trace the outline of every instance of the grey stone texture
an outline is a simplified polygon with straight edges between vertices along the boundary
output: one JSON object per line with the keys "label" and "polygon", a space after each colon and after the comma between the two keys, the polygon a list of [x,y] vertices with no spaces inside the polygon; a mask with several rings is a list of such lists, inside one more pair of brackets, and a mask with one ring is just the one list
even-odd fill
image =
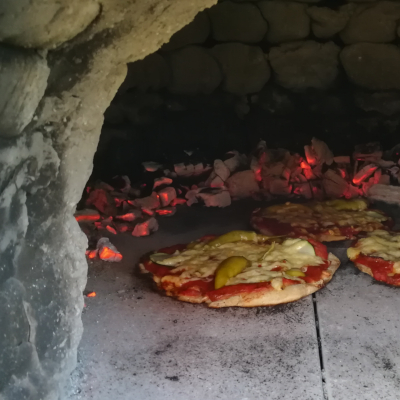
{"label": "grey stone texture", "polygon": [[341,51],[340,56],[342,64],[349,79],[354,84],[367,89],[376,90],[383,90],[400,89],[400,50],[398,46],[390,44],[358,43],[346,47]]}
{"label": "grey stone texture", "polygon": [[62,0],[58,1],[40,0],[32,1],[20,0],[6,1],[0,2],[0,41],[19,46],[34,48],[53,48],[71,39],[81,32],[96,18],[100,11],[100,2],[93,0]]}
{"label": "grey stone texture", "polygon": [[340,32],[344,29],[349,19],[349,14],[344,10],[336,10],[326,7],[318,7],[312,6],[307,9],[307,13],[311,19],[311,26],[313,34],[318,38],[325,39],[330,38]]}
{"label": "grey stone texture", "polygon": [[257,4],[260,9],[262,14],[268,23],[267,41],[271,43],[279,43],[304,39],[310,34],[310,18],[307,13],[307,5],[295,2],[287,1],[262,1]]}
{"label": "grey stone texture", "polygon": [[212,53],[218,61],[223,72],[223,89],[230,93],[241,95],[260,91],[270,77],[270,68],[268,64],[266,56],[259,47],[236,43],[227,43],[215,46],[212,50]]}
{"label": "grey stone texture", "polygon": [[47,81],[50,71],[47,65],[47,61],[32,51],[23,51],[16,48],[0,46],[0,137],[10,138],[19,135],[26,126],[31,120],[38,105],[44,94],[47,85]]}
{"label": "grey stone texture", "polygon": [[256,43],[261,41],[265,36],[268,27],[267,23],[256,6],[250,3],[235,3],[228,1],[216,5],[208,11],[211,21],[213,38],[217,41],[224,42],[237,41],[245,43]]}
{"label": "grey stone texture", "polygon": [[[76,364],[77,349],[82,333],[81,313],[83,306],[82,292],[86,284],[87,266],[85,255],[87,240],[72,215],[92,169],[93,156],[96,150],[103,121],[103,114],[126,75],[126,63],[140,59],[155,51],[177,31],[194,18],[197,13],[215,2],[204,0],[167,2],[154,0],[124,1],[102,0],[102,11],[98,18],[99,3],[90,1],[57,1],[53,0],[29,2],[6,0],[0,4],[0,40],[18,46],[44,48],[53,47],[68,39],[72,39],[47,55],[43,50],[38,56],[27,50],[21,50],[25,60],[9,57],[15,68],[0,66],[1,112],[15,117],[16,110],[10,110],[10,103],[20,110],[21,120],[15,119],[15,133],[25,127],[23,136],[0,138],[0,398],[6,400],[58,400],[63,398],[64,383]],[[21,89],[26,85],[32,91],[29,95]],[[15,97],[18,91],[21,97],[19,103]],[[11,83],[5,84],[5,73]],[[28,121],[34,110],[36,117]],[[10,120],[2,114],[2,122]],[[42,98],[36,108],[39,94]]]}
{"label": "grey stone texture", "polygon": [[286,88],[296,90],[300,90],[308,88],[323,89],[329,88],[335,80],[338,74],[338,56],[340,48],[332,42],[323,44],[312,41],[305,41],[303,42],[294,42],[271,48],[269,55],[270,64],[273,70],[275,79],[277,83]]}
{"label": "grey stone texture", "polygon": [[340,8],[343,14],[347,14],[351,16],[344,30],[339,34],[344,43],[349,44],[364,42],[379,43],[392,42],[396,37],[396,29],[400,16],[400,2],[386,1],[379,1],[375,3],[355,4],[349,4],[345,5]]}
{"label": "grey stone texture", "polygon": [[169,42],[165,43],[161,48],[162,50],[169,51],[184,47],[191,44],[199,44],[204,43],[209,36],[211,31],[210,22],[209,18],[205,10],[197,14],[193,20],[187,25],[183,28],[177,32],[170,38]]}
{"label": "grey stone texture", "polygon": [[400,94],[397,92],[373,92],[375,93],[359,91],[354,94],[354,96],[356,105],[363,110],[369,112],[377,112],[387,116],[391,116],[396,114],[400,114]]}
{"label": "grey stone texture", "polygon": [[168,62],[172,72],[171,81],[169,85],[169,90],[174,93],[188,93],[192,94],[201,93],[211,93],[218,87],[222,79],[222,75],[218,64],[215,59],[211,56],[208,50],[198,46],[189,46],[182,49],[169,53],[167,57]]}

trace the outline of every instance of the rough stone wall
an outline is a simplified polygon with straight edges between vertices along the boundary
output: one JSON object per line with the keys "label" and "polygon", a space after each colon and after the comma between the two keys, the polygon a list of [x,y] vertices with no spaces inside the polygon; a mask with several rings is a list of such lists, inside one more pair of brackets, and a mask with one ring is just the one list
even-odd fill
{"label": "rough stone wall", "polygon": [[[269,82],[296,92],[312,89],[333,90],[339,85],[348,85],[348,91],[354,97],[360,97],[360,91],[381,91],[400,90],[400,1],[351,2],[333,7],[331,2],[317,1],[280,1],[276,0],[246,1],[225,0],[199,14],[196,20],[174,35],[168,44],[164,45],[158,53],[158,59],[147,60],[147,68],[152,68],[152,75],[147,74],[144,65],[141,80],[138,73],[138,66],[131,69],[137,81],[125,82],[123,90],[140,86],[141,91],[154,87],[154,80],[160,81],[160,75],[167,77],[157,89],[165,87],[173,93],[187,94],[208,93],[220,88],[231,94],[244,95],[257,93]],[[212,56],[220,67],[202,67],[198,64],[213,65]]]}
{"label": "rough stone wall", "polygon": [[86,280],[85,239],[72,215],[92,168],[92,162],[99,138],[104,112],[126,75],[126,63],[140,59],[157,50],[171,35],[193,19],[198,12],[213,4],[213,0],[140,0],[136,1],[92,0],[4,0],[0,5],[0,280],[0,398],[7,400],[53,400],[62,398],[64,380],[75,365],[77,347],[82,333],[81,312],[83,305],[82,293]]}
{"label": "rough stone wall", "polygon": [[[111,154],[123,160],[114,170],[98,171],[98,176],[130,173],[134,168],[132,158],[148,157],[140,160],[166,158],[165,149],[170,148],[170,155],[176,142],[180,151],[201,146],[227,151],[247,143],[251,149],[261,136],[272,146],[283,146],[292,149],[295,141],[300,148],[314,136],[325,140],[337,151],[352,151],[354,143],[379,139],[386,148],[397,143],[400,128],[400,1],[395,1],[317,1],[259,0],[250,1],[224,0],[214,6],[201,12],[194,21],[172,36],[170,41],[154,54],[128,66],[128,75],[105,116],[106,120],[97,156],[100,162]],[[151,135],[147,153],[136,151],[138,142],[143,143]],[[348,144],[349,148],[339,150],[333,142]],[[290,137],[292,146],[288,146],[285,138]],[[180,139],[175,140],[179,129],[181,134]],[[182,140],[190,135],[194,140]],[[226,143],[224,148],[217,141]]]}

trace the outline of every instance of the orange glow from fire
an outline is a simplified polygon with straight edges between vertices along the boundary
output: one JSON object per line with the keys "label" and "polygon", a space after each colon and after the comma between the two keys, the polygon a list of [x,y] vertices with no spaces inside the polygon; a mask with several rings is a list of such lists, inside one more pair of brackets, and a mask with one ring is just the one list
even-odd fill
{"label": "orange glow from fire", "polygon": [[176,198],[171,202],[171,206],[175,206],[179,204],[184,205],[182,204],[186,204],[187,200],[185,199],[180,198]]}
{"label": "orange glow from fire", "polygon": [[167,209],[158,209],[160,210],[156,210],[156,213],[159,215],[168,215],[173,213],[173,210]]}
{"label": "orange glow from fire", "polygon": [[300,167],[303,169],[311,169],[311,167],[307,162],[303,160],[300,164]]}
{"label": "orange glow from fire", "polygon": [[346,177],[346,172],[343,168],[339,168],[338,170],[340,174],[341,177],[344,178]]}
{"label": "orange glow from fire", "polygon": [[161,195],[162,199],[161,202],[165,204],[166,205],[168,204],[169,200],[169,198],[168,193],[167,193],[163,192],[165,193],[161,193],[157,196],[160,197]]}
{"label": "orange glow from fire", "polygon": [[100,250],[99,255],[102,260],[106,260],[114,258],[115,259],[122,260],[122,254],[118,253],[114,251],[108,247],[105,246]]}
{"label": "orange glow from fire", "polygon": [[109,232],[113,234],[117,234],[117,232],[114,228],[110,226],[106,226],[106,228]]}
{"label": "orange glow from fire", "polygon": [[[364,170],[364,168],[358,173],[356,175],[353,179],[353,183],[356,185],[358,185],[367,178],[371,175],[373,174],[373,173],[377,168],[377,166],[372,166],[366,170]],[[365,171],[361,174],[359,173],[363,171],[363,170]]]}
{"label": "orange glow from fire", "polygon": [[146,208],[142,208],[142,212],[145,214],[150,215],[148,216],[152,216],[154,215],[154,211],[150,209]]}
{"label": "orange glow from fire", "polygon": [[96,297],[96,292],[90,292],[85,296],[90,297]]}
{"label": "orange glow from fire", "polygon": [[262,180],[261,171],[261,167],[259,167],[255,172],[255,177],[257,181],[261,182]]}
{"label": "orange glow from fire", "polygon": [[120,207],[122,204],[124,200],[120,198],[116,197],[115,196],[114,200],[117,207]]}
{"label": "orange glow from fire", "polygon": [[94,259],[97,255],[98,250],[96,249],[94,250],[88,250],[86,251],[86,255],[87,255],[89,259]]}
{"label": "orange glow from fire", "polygon": [[98,221],[100,219],[100,215],[98,214],[93,214],[89,215],[79,215],[75,216],[76,221],[80,222],[81,221]]}

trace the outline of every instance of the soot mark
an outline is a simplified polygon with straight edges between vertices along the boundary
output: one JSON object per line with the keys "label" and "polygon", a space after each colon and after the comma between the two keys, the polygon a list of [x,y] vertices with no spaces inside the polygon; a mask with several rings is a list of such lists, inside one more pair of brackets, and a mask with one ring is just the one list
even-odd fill
{"label": "soot mark", "polygon": [[179,381],[179,377],[177,376],[165,376],[165,379],[167,379],[171,381]]}

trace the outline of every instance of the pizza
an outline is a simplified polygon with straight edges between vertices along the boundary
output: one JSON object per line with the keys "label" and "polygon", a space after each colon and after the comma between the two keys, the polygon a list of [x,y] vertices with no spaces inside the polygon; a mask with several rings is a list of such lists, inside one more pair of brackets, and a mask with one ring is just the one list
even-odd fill
{"label": "pizza", "polygon": [[328,254],[326,246],[312,239],[305,240],[297,238],[273,238],[246,231],[233,231],[219,237],[207,236],[189,244],[167,247],[145,256],[139,264],[141,272],[151,274],[158,288],[167,295],[182,301],[193,303],[205,303],[212,308],[235,306],[244,307],[269,306],[296,301],[324,287],[331,279],[340,264],[339,260],[332,254]]}
{"label": "pizza", "polygon": [[338,199],[322,202],[313,202],[301,204],[293,203],[286,203],[255,210],[252,215],[251,222],[253,228],[265,235],[284,235],[303,238],[310,237],[320,241],[335,241],[349,239],[355,239],[360,232],[369,232],[379,229],[389,229],[392,225],[392,219],[379,210],[368,209],[368,204],[364,199],[348,200]]}
{"label": "pizza", "polygon": [[352,247],[348,248],[347,253],[348,257],[355,265],[361,271],[368,274],[377,280],[395,286],[400,286],[400,233],[389,232],[384,230],[378,230],[368,234],[367,237],[359,239]]}

